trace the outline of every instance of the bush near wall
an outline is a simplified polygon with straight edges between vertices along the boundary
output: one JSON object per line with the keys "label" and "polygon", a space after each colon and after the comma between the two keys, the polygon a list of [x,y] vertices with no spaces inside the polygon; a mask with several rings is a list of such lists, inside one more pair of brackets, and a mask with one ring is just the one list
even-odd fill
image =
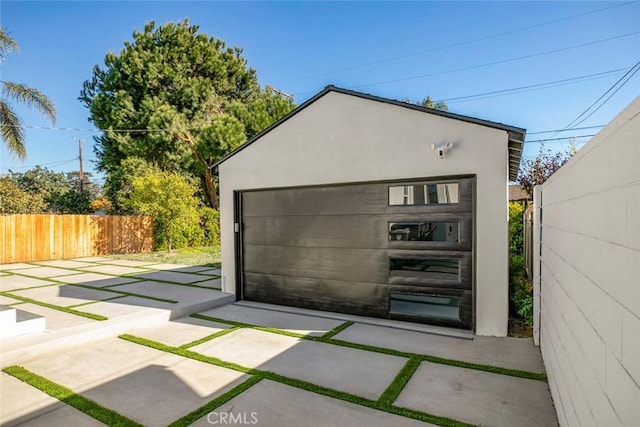
{"label": "bush near wall", "polygon": [[525,205],[519,202],[510,202],[509,207],[509,310],[510,316],[520,319],[528,326],[533,325],[533,297],[532,292],[533,290],[532,283],[527,279],[524,261],[523,246],[524,218]]}
{"label": "bush near wall", "polygon": [[[171,232],[172,244],[172,249],[178,249],[186,247],[215,246],[220,244],[219,212],[209,207],[204,207],[199,209],[199,217],[189,221],[176,228],[174,227]],[[166,225],[159,218],[154,221],[154,231],[156,250],[167,250]]]}

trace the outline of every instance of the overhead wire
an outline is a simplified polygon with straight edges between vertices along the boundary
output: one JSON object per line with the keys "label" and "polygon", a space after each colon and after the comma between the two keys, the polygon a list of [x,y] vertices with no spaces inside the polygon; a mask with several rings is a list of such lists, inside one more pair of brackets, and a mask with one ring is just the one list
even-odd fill
{"label": "overhead wire", "polygon": [[[593,103],[568,124],[565,127],[565,129],[571,126],[581,124],[590,117],[597,111],[629,81],[640,69],[640,61],[639,61],[634,65],[618,80],[610,87]],[[613,89],[613,93],[607,98],[601,104],[585,117],[582,120],[578,121],[582,117],[601,100]]]}
{"label": "overhead wire", "polygon": [[446,50],[452,48],[487,40],[533,29],[597,13],[612,9],[636,3],[632,1],[614,5],[566,17],[527,26],[512,30],[480,37],[420,51],[407,54],[370,62],[362,64],[343,68],[336,70],[320,73],[310,76],[292,79],[277,83],[280,85],[306,80],[313,78],[360,69],[384,63],[396,61],[437,51]]}
{"label": "overhead wire", "polygon": [[[629,37],[640,33],[640,31],[635,31],[598,40],[541,52],[485,63],[435,72],[387,80],[368,83],[352,86],[352,88],[358,88],[374,86],[404,81],[415,80],[438,75],[442,75],[457,72],[492,66],[531,58],[571,50],[602,43],[626,37]],[[293,95],[303,95],[315,92],[300,92]]]}

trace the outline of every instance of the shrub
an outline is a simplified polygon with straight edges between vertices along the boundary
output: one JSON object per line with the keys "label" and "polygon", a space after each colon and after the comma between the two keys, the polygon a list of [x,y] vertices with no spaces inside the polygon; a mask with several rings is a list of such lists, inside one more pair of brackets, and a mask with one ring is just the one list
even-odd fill
{"label": "shrub", "polygon": [[201,208],[200,215],[201,213],[201,225],[203,233],[203,244],[206,246],[216,246],[220,244],[220,234],[219,211],[209,207]]}

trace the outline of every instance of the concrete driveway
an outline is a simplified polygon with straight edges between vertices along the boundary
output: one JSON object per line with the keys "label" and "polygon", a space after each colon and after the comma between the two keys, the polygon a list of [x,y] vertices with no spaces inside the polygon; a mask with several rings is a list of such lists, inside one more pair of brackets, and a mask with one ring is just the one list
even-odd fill
{"label": "concrete driveway", "polygon": [[[217,271],[201,267],[158,265],[93,258],[65,261],[0,266],[0,304],[10,304],[44,314],[49,325],[46,332],[0,340],[0,354],[3,371],[0,375],[0,421],[2,425],[196,425],[201,426],[221,424],[272,426],[293,425],[334,426],[407,426],[430,425],[553,426],[557,423],[539,352],[528,339],[474,337],[464,332],[407,323],[244,302],[229,303],[233,298],[217,290]],[[103,315],[106,319],[96,320],[79,315],[73,311]]]}

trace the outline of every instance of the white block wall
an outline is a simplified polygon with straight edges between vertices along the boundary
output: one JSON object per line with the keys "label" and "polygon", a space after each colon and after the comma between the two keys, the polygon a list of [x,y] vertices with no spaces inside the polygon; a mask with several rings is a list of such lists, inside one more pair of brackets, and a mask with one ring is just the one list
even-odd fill
{"label": "white block wall", "polygon": [[540,345],[560,426],[640,426],[640,96],[622,112],[541,187],[542,216],[540,270]]}

